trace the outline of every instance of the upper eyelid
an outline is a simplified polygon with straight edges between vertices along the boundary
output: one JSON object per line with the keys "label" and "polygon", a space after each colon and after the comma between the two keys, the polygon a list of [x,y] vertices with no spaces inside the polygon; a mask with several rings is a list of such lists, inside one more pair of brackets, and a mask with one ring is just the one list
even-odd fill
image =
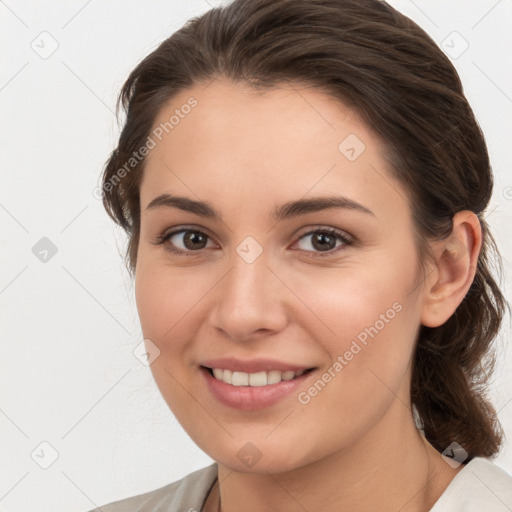
{"label": "upper eyelid", "polygon": [[329,226],[322,225],[312,226],[314,227],[305,228],[306,230],[296,235],[295,239],[296,241],[303,237],[303,236],[310,235],[316,232],[326,231],[331,232],[341,238],[351,242],[355,242],[355,237],[348,232],[342,229]]}
{"label": "upper eyelid", "polygon": [[215,239],[206,228],[200,227],[191,226],[183,225],[185,226],[180,226],[166,230],[158,238],[167,238],[173,235],[184,232],[191,231],[198,232],[207,235],[211,239]]}
{"label": "upper eyelid", "polygon": [[211,237],[209,233],[205,228],[201,228],[192,226],[188,226],[184,225],[186,226],[180,226],[173,228],[169,228],[167,231],[166,229],[162,235],[162,236],[166,237],[167,236],[183,232],[189,231],[193,231],[203,233]]}
{"label": "upper eyelid", "polygon": [[[297,231],[305,230],[305,231],[295,236],[302,236],[316,232],[324,230],[329,231],[333,231],[341,235],[345,235],[348,237],[352,238],[354,237],[345,230],[331,226],[318,224],[301,228]],[[171,234],[176,234],[180,232],[187,231],[195,231],[200,232],[206,234],[212,238],[215,238],[209,234],[209,229],[202,227],[197,227],[193,225],[183,225],[179,226],[165,230],[162,236],[167,236]]]}

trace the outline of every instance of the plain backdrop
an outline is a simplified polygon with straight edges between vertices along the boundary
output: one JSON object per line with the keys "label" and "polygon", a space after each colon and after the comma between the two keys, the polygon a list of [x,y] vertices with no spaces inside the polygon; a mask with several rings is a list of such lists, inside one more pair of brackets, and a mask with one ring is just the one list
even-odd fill
{"label": "plain backdrop", "polygon": [[[114,112],[116,95],[132,67],[187,20],[221,3],[209,0],[27,1],[0,0],[0,110],[2,186],[0,190],[1,260],[0,285],[2,339],[0,381],[1,460],[0,511],[80,512],[108,502],[155,489],[211,463],[211,459],[193,444],[163,402],[149,370],[132,353],[142,339],[133,297],[133,287],[122,260],[126,239],[109,219],[94,194],[105,161],[119,134]],[[389,2],[421,25],[452,58],[487,140],[495,175],[495,191],[488,218],[502,252],[506,274],[505,292],[510,301],[510,270],[512,209],[511,140],[512,126],[511,1],[402,0]],[[507,318],[500,340],[499,363],[490,392],[509,439],[495,462],[512,473],[512,352],[506,346],[510,339],[510,322]]]}

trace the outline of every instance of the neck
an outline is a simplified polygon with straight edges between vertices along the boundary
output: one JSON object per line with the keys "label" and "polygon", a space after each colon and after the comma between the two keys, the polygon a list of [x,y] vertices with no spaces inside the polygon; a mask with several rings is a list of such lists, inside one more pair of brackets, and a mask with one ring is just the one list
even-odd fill
{"label": "neck", "polygon": [[234,512],[242,509],[246,512],[294,512],[306,510],[321,510],[325,512],[333,512],[341,510],[423,512],[431,508],[462,466],[453,470],[435,449],[427,442],[416,428],[411,415],[399,400],[391,408],[403,409],[397,418],[390,409],[381,422],[352,445],[315,462],[284,473],[240,473],[218,463],[218,482],[209,497],[204,511]]}

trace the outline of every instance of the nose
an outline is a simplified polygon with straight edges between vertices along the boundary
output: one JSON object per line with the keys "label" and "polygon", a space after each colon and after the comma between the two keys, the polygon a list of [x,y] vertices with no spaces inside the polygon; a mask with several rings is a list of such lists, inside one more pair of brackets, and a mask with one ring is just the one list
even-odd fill
{"label": "nose", "polygon": [[266,259],[261,256],[255,261],[250,264],[235,254],[232,267],[216,288],[216,295],[214,304],[211,311],[210,320],[211,325],[230,339],[241,342],[268,336],[284,329],[288,321],[284,300],[284,287],[267,265]]}

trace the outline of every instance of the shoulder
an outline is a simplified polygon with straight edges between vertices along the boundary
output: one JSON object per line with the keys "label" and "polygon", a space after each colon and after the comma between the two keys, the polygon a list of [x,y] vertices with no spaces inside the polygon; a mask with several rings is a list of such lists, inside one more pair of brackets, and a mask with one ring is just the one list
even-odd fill
{"label": "shoulder", "polygon": [[488,459],[480,457],[475,457],[458,473],[433,507],[430,512],[455,512],[459,511],[470,512],[480,512],[484,510],[491,512],[504,512],[512,510],[512,476]]}
{"label": "shoulder", "polygon": [[89,512],[125,512],[129,510],[131,512],[160,512],[173,510],[187,512],[199,512],[203,505],[205,499],[217,478],[217,465],[216,463],[189,474],[177,481],[155,490],[105,505]]}

